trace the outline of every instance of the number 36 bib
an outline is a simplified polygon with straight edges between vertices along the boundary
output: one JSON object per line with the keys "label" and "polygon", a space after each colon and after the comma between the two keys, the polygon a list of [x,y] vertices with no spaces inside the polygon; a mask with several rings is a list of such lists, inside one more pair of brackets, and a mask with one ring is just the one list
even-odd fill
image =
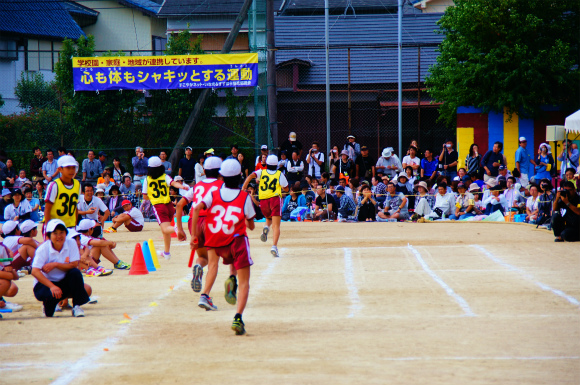
{"label": "number 36 bib", "polygon": [[262,170],[258,189],[259,189],[259,200],[268,199],[277,196],[281,196],[281,190],[280,179],[281,171],[277,171],[273,174],[269,174],[267,170]]}

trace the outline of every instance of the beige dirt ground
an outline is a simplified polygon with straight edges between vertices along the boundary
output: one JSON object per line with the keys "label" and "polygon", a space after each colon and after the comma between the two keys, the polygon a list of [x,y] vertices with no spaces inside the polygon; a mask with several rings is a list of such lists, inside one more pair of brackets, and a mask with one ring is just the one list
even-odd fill
{"label": "beige dirt ground", "polygon": [[[18,281],[20,293],[12,300],[25,306],[22,312],[4,315],[0,323],[0,384],[254,384],[579,384],[580,376],[580,244],[554,243],[552,234],[526,225],[481,223],[376,224],[309,223],[282,225],[281,258],[275,259],[269,254],[270,243],[259,242],[259,228],[250,234],[253,260],[250,300],[244,316],[248,335],[235,337],[229,326],[236,310],[223,299],[223,283],[229,271],[222,266],[212,296],[220,311],[206,312],[196,306],[199,296],[190,289],[191,270],[187,268],[189,244],[173,241],[171,261],[160,260],[161,269],[146,276],[131,276],[117,269],[111,277],[85,278],[99,298],[99,304],[84,306],[86,318],[74,319],[67,311],[51,319],[41,318],[41,304],[33,298],[31,276]],[[118,242],[117,253],[122,259],[130,262],[136,242],[152,238],[158,250],[163,243],[156,224],[147,224],[144,233],[132,234],[124,230],[106,237]]]}

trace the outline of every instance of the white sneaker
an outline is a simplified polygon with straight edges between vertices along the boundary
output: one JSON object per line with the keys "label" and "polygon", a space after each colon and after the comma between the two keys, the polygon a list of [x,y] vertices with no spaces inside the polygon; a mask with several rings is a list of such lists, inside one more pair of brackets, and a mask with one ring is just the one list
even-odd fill
{"label": "white sneaker", "polygon": [[170,260],[171,258],[171,254],[169,253],[162,252],[162,256],[167,260]]}
{"label": "white sneaker", "polygon": [[72,312],[72,316],[75,317],[84,317],[84,312],[80,306],[77,305],[73,307]]}
{"label": "white sneaker", "polygon": [[58,303],[55,308],[55,312],[62,312],[62,309],[60,305]]}
{"label": "white sneaker", "polygon": [[4,309],[12,310],[12,312],[17,312],[22,310],[23,308],[23,306],[18,304],[5,301],[5,305]]}
{"label": "white sneaker", "polygon": [[89,298],[89,302],[87,303],[91,304],[95,304],[98,303],[98,298],[100,297],[96,296],[92,296],[90,297]]}
{"label": "white sneaker", "polygon": [[272,246],[271,250],[271,254],[275,257],[279,257],[279,253],[277,248],[276,246]]}
{"label": "white sneaker", "polygon": [[22,278],[26,276],[26,273],[22,271],[18,271],[17,273],[20,279],[21,278]]}
{"label": "white sneaker", "polygon": [[270,230],[268,226],[265,226],[263,229],[263,231],[260,237],[260,239],[262,242],[266,242],[269,230]]}
{"label": "white sneaker", "polygon": [[204,295],[202,295],[199,300],[198,305],[199,307],[204,309],[207,311],[216,311],[218,310],[217,306],[214,305],[211,298]]}

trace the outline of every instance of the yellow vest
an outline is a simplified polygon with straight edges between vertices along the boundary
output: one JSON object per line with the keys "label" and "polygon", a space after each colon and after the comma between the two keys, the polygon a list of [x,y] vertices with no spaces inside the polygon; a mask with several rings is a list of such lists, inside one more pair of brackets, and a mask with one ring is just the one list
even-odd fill
{"label": "yellow vest", "polygon": [[158,179],[153,179],[147,175],[146,181],[147,185],[147,195],[152,205],[161,204],[165,204],[170,202],[169,189],[165,179],[167,174],[162,174]]}
{"label": "yellow vest", "polygon": [[66,227],[75,227],[77,219],[77,206],[79,197],[80,183],[77,179],[73,179],[73,187],[71,188],[64,185],[60,178],[55,181],[57,188],[56,198],[52,206],[50,216],[51,214],[51,219],[60,219],[65,223]]}
{"label": "yellow vest", "polygon": [[281,186],[279,181],[280,179],[281,171],[279,170],[273,175],[268,173],[266,169],[262,169],[258,190],[259,190],[259,200],[268,199],[277,196],[281,196]]}

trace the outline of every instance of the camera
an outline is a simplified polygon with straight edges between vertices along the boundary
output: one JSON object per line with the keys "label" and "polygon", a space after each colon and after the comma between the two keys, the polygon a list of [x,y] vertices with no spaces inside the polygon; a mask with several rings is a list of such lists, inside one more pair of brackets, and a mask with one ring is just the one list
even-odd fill
{"label": "camera", "polygon": [[568,198],[568,190],[564,189],[561,189],[560,192],[560,196],[563,197]]}
{"label": "camera", "polygon": [[307,196],[307,203],[308,205],[312,204],[313,200],[313,197],[311,196]]}

